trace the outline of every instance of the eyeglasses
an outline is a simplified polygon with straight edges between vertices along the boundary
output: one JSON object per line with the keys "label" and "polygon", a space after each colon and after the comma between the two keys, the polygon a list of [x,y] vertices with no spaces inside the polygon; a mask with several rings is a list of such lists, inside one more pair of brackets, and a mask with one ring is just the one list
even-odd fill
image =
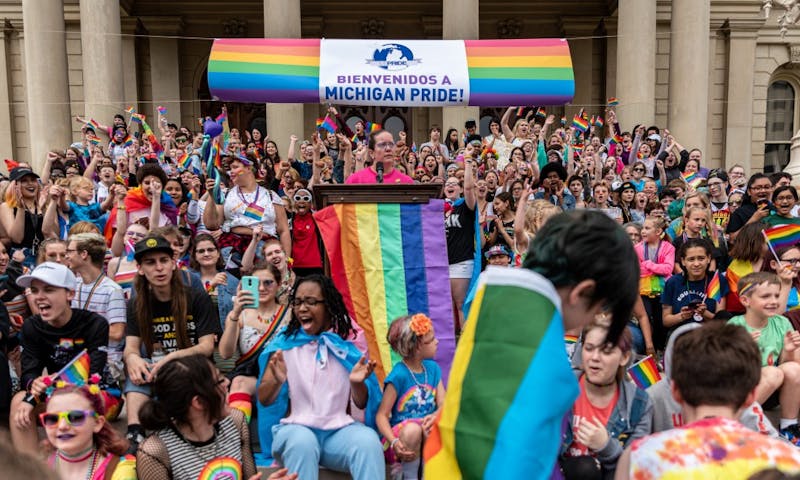
{"label": "eyeglasses", "polygon": [[729,205],[734,206],[739,206],[743,203],[740,201],[728,201]]}
{"label": "eyeglasses", "polygon": [[771,189],[773,187],[769,186],[751,186],[750,189],[751,190],[755,192],[758,191],[767,191]]}
{"label": "eyeglasses", "polygon": [[458,182],[447,182],[446,181],[445,186],[458,186],[461,184]]}
{"label": "eyeglasses", "polygon": [[303,201],[308,202],[311,200],[311,196],[305,195],[295,195],[294,197],[294,201],[296,202]]}
{"label": "eyeglasses", "polygon": [[195,253],[201,255],[208,253],[213,253],[217,251],[217,247],[208,247],[210,248],[201,249],[197,249],[196,248]]}
{"label": "eyeglasses", "polygon": [[43,426],[47,428],[52,428],[57,426],[62,418],[71,426],[82,426],[88,417],[97,418],[97,413],[90,410],[69,410],[71,411],[52,412],[40,414],[39,418]]}
{"label": "eyeglasses", "polygon": [[260,283],[260,285],[264,287],[265,288],[269,288],[276,284],[276,281],[271,279],[262,279]]}
{"label": "eyeglasses", "polygon": [[796,258],[790,258],[782,259],[779,261],[790,264],[795,265],[795,266],[800,265],[800,257]]}
{"label": "eyeglasses", "polygon": [[186,143],[189,141],[185,138],[177,138],[176,141],[176,143]]}
{"label": "eyeglasses", "polygon": [[386,141],[388,142],[381,142],[376,144],[376,148],[379,149],[391,149],[395,147],[397,145],[393,142],[392,142]]}
{"label": "eyeglasses", "polygon": [[75,249],[71,249],[67,248],[66,251],[66,253],[75,253],[79,250]]}
{"label": "eyeglasses", "polygon": [[633,171],[636,172],[645,172],[645,169],[639,168],[634,168]]}
{"label": "eyeglasses", "polygon": [[304,304],[308,307],[313,307],[319,304],[324,303],[324,300],[311,297],[296,297],[291,299],[291,303],[293,307],[297,308]]}

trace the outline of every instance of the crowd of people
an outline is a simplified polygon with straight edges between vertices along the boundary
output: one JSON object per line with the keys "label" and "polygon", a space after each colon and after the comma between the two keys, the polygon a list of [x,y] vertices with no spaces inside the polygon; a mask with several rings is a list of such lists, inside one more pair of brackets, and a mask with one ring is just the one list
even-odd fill
{"label": "crowd of people", "polygon": [[[50,152],[41,170],[8,160],[9,174],[0,184],[0,413],[21,453],[39,453],[39,425],[44,427],[50,448],[47,465],[64,479],[107,478],[134,467],[142,479],[188,479],[227,469],[249,479],[257,475],[251,439],[257,433],[280,469],[269,478],[317,479],[320,467],[351,473],[354,479],[421,478],[423,446],[444,404],[446,382],[435,360],[437,336],[425,311],[393,320],[386,339],[399,359],[381,385],[341,295],[323,269],[324,249],[314,220],[312,196],[315,185],[337,183],[439,183],[442,188],[451,292],[436,301],[454,303],[456,335],[463,329],[472,273],[487,268],[533,268],[555,284],[575,287],[564,298],[565,319],[585,295],[600,313],[567,332],[566,346],[581,392],[568,416],[556,468],[567,478],[657,478],[707,469],[743,478],[767,468],[800,473],[800,294],[800,243],[773,248],[763,231],[779,225],[800,225],[798,197],[791,175],[748,172],[740,165],[707,169],[701,150],[684,148],[668,130],[643,124],[623,131],[611,105],[591,122],[558,123],[541,108],[510,107],[481,137],[473,120],[461,129],[430,126],[428,139],[414,139],[357,121],[353,131],[335,108],[328,108],[329,121],[308,139],[274,139],[258,129],[240,130],[207,118],[200,131],[173,124],[159,111],[156,135],[141,114],[116,115],[109,126],[78,117],[83,135],[74,144]],[[618,292],[620,272],[597,272],[555,257],[542,270],[534,253],[545,244],[562,255],[579,242],[545,226],[553,216],[589,227],[606,223],[628,236],[602,253],[638,276],[639,291]],[[646,355],[657,359],[665,377],[646,391],[629,380],[626,368]],[[88,354],[88,380],[77,385],[56,381],[54,376],[85,350]],[[111,428],[123,410],[126,436]],[[779,425],[773,426],[763,412],[779,409]]]}

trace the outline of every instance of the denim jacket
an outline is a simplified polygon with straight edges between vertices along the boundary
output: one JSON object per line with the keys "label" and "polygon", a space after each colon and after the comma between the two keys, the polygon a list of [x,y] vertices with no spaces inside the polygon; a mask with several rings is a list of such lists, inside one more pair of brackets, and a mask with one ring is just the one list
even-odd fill
{"label": "denim jacket", "polygon": [[[647,393],[628,380],[619,381],[619,397],[606,426],[609,435],[609,439],[605,446],[594,453],[602,466],[604,475],[613,474],[616,468],[616,464],[624,449],[634,440],[645,436],[651,433],[653,417],[653,404]],[[562,438],[561,455],[563,456],[573,441],[573,433],[572,428],[567,428]]]}
{"label": "denim jacket", "polygon": [[237,290],[240,280],[230,273],[229,272],[225,272],[227,280],[225,284],[217,287],[217,291],[218,309],[220,322],[223,332],[225,327],[224,323],[228,313],[233,310],[233,300],[237,293]]}

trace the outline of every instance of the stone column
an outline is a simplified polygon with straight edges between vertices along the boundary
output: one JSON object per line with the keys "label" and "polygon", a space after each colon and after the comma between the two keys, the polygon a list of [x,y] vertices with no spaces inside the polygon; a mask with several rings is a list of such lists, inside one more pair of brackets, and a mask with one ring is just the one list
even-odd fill
{"label": "stone column", "polygon": [[31,0],[23,2],[23,22],[27,112],[29,128],[30,160],[32,166],[40,171],[45,162],[47,152],[52,148],[63,148],[72,142],[70,100],[67,63],[66,42],[63,0]]}
{"label": "stone column", "polygon": [[[302,138],[304,131],[304,109],[302,104],[286,104],[266,103],[266,118],[267,130],[270,138],[277,143],[280,150],[281,156],[285,158],[290,136],[294,134]],[[301,13],[300,2],[295,0],[264,0],[264,38],[301,38]]]}
{"label": "stone column", "polygon": [[[616,96],[617,67],[617,46],[618,42],[617,38],[618,22],[616,17],[609,17],[604,20],[606,34],[609,37],[605,39],[606,43],[606,49],[605,53],[606,57],[605,74],[605,89],[602,100],[604,104],[607,99]],[[604,107],[600,110],[604,110]]]}
{"label": "stone column", "polygon": [[709,42],[710,0],[673,0],[672,7],[670,45],[669,112],[669,127],[678,142],[688,149],[698,148],[707,155],[707,134],[709,79]]}
{"label": "stone column", "polygon": [[11,67],[9,63],[8,52],[10,38],[15,35],[12,29],[0,30],[0,158],[7,158],[11,159],[15,158],[15,141],[13,115],[11,100],[12,98],[10,76]]}
{"label": "stone column", "polygon": [[[731,28],[729,40],[728,86],[724,154],[726,168],[738,163],[744,166],[745,170],[750,174],[754,173],[751,162],[752,146],[752,131],[754,66],[757,37],[757,31],[753,29],[735,29]],[[759,165],[757,170],[763,169],[763,165]]]}
{"label": "stone column", "polygon": [[139,112],[138,101],[138,82],[137,75],[136,39],[135,35],[138,22],[137,18],[131,17],[126,17],[121,20],[122,42],[122,61],[123,93],[123,107],[134,106]]}
{"label": "stone column", "polygon": [[656,0],[619,0],[618,5],[617,71],[616,92],[613,96],[617,97],[620,102],[617,112],[618,119],[623,130],[631,129],[636,124],[653,125],[655,118],[655,69],[656,35]]}
{"label": "stone column", "polygon": [[800,179],[800,129],[791,139],[790,161],[783,171],[792,175],[793,177],[793,184],[797,184]]}
{"label": "stone column", "polygon": [[80,0],[80,18],[84,97],[85,101],[85,116],[96,120],[102,124],[111,124],[114,114],[123,112],[122,102],[124,89],[123,78],[123,66],[120,9],[119,2],[102,0]]}
{"label": "stone column", "polygon": [[[447,40],[474,40],[479,39],[479,0],[443,0],[442,31],[442,39]],[[463,132],[465,122],[470,119],[474,120],[480,125],[480,107],[443,107],[442,112],[442,135],[450,128],[456,128],[459,132]]]}
{"label": "stone column", "polygon": [[147,106],[144,110],[153,121],[147,121],[156,133],[157,106],[162,106],[168,109],[167,117],[171,123],[180,125],[182,120],[180,86],[180,66],[179,41],[177,37],[183,30],[183,25],[181,19],[176,17],[142,17],[143,22],[150,36],[149,40],[150,58],[150,69],[152,96],[152,104]]}
{"label": "stone column", "polygon": [[602,112],[603,108],[593,107],[595,94],[593,90],[594,83],[594,58],[593,54],[594,42],[593,36],[597,29],[600,19],[595,17],[564,17],[562,28],[568,38],[576,38],[568,41],[570,50],[575,80],[575,94],[570,105],[565,107],[565,115],[569,120],[583,108],[590,115]]}

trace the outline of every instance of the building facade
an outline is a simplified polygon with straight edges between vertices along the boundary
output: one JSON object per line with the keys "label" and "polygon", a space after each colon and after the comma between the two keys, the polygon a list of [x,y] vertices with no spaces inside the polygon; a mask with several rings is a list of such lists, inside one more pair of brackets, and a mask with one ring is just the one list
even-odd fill
{"label": "building facade", "polygon": [[[572,105],[547,108],[551,113],[571,115],[584,107],[590,114],[602,113],[607,97],[619,98],[618,116],[625,129],[637,123],[667,127],[682,146],[702,149],[707,167],[742,165],[752,171],[778,171],[788,163],[792,136],[800,126],[800,26],[781,37],[776,19],[784,11],[777,7],[764,19],[761,0],[421,0],[367,2],[350,0],[119,0],[0,0],[0,14],[4,19],[0,49],[0,155],[41,166],[48,150],[65,146],[78,138],[81,125],[74,121],[75,115],[91,117],[104,124],[130,104],[151,117],[159,104],[167,107],[169,120],[196,129],[198,117],[218,114],[221,105],[210,98],[205,73],[213,37],[440,39],[474,39],[563,37],[569,40],[575,75],[576,93]],[[462,129],[465,119],[481,119],[482,127],[503,108],[401,108],[340,106],[342,112],[352,124],[360,117],[394,130],[407,130],[419,144],[426,139],[431,124]],[[227,104],[232,124],[241,128],[262,127],[283,149],[292,133],[309,136],[324,105]]]}

